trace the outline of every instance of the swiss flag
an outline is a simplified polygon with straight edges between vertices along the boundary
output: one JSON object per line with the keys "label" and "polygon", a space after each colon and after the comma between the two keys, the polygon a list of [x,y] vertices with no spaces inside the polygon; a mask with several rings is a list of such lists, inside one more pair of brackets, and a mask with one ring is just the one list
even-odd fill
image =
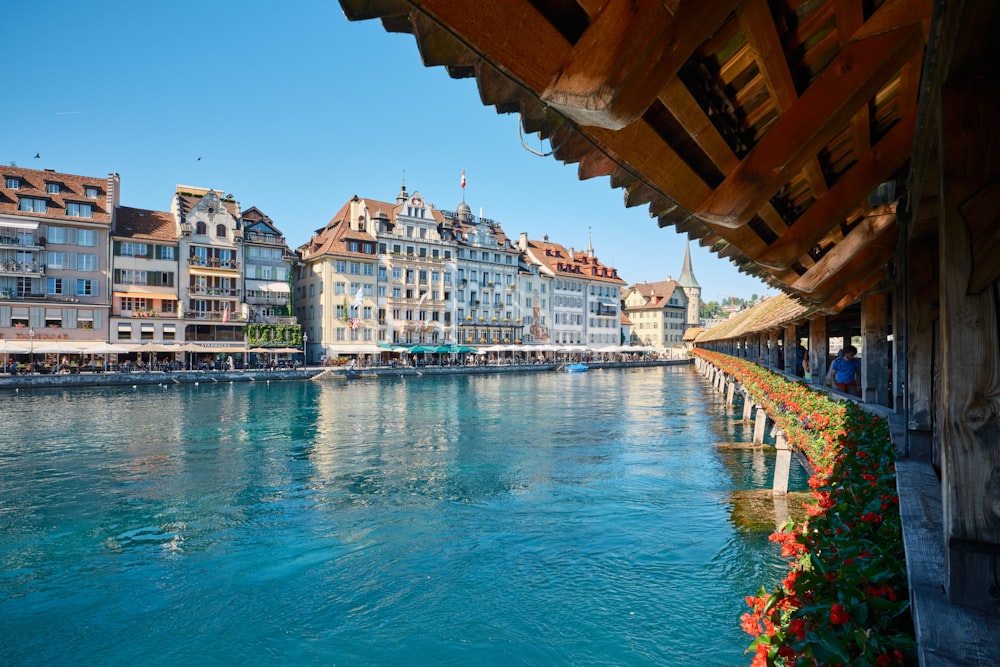
{"label": "swiss flag", "polygon": [[463,190],[466,186],[466,178],[464,168],[461,173],[461,187]]}

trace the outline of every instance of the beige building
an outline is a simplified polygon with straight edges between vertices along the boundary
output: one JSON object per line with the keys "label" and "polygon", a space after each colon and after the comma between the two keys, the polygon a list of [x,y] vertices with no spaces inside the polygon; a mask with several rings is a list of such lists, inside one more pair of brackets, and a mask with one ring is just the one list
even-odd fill
{"label": "beige building", "polygon": [[682,346],[684,334],[688,327],[689,299],[681,285],[675,280],[670,279],[652,283],[645,282],[629,286],[625,291],[623,300],[626,314],[632,323],[630,343],[665,348]]}
{"label": "beige building", "polygon": [[183,329],[178,291],[179,252],[178,247],[178,227],[171,213],[122,206],[117,208],[112,235],[112,281],[113,297],[111,311],[110,342],[117,344],[171,343],[182,341]]}
{"label": "beige building", "polygon": [[298,320],[309,341],[309,362],[316,362],[341,356],[377,352],[383,310],[377,310],[377,288],[385,284],[384,269],[379,279],[378,243],[375,234],[388,227],[392,205],[355,196],[345,204],[323,228],[318,229],[309,242],[298,248],[299,262],[296,268],[295,293],[295,309]]}
{"label": "beige building", "polygon": [[120,180],[117,174],[101,177],[92,177],[4,166],[0,188],[0,338],[38,351],[76,344],[82,349],[88,344],[106,341],[108,337],[110,298],[109,236],[113,214],[119,198]]}

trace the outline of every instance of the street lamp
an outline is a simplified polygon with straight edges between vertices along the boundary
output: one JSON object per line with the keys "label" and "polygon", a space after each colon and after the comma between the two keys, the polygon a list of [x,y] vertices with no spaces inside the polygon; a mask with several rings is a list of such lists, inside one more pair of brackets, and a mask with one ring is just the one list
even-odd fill
{"label": "street lamp", "polygon": [[308,337],[308,333],[303,333],[303,351],[304,359],[303,361],[304,371],[308,371],[308,356],[307,351]]}

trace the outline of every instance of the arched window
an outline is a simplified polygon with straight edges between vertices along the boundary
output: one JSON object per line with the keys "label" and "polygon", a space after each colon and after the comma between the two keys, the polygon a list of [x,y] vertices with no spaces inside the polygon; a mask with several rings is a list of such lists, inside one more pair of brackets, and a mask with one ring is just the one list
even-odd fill
{"label": "arched window", "polygon": [[203,235],[207,234],[207,229],[206,224],[202,221],[198,221],[196,224],[196,234]]}
{"label": "arched window", "polygon": [[218,224],[216,227],[216,237],[226,237],[227,233],[226,226],[223,224]]}

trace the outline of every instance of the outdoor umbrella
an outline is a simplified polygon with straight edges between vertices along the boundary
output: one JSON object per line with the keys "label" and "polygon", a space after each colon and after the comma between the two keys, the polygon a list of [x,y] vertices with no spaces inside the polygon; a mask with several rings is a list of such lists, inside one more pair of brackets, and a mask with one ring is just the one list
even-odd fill
{"label": "outdoor umbrella", "polygon": [[29,352],[29,348],[25,346],[16,343],[12,343],[5,339],[0,339],[0,350],[2,350],[4,355],[4,368],[7,368],[7,354],[21,354]]}

